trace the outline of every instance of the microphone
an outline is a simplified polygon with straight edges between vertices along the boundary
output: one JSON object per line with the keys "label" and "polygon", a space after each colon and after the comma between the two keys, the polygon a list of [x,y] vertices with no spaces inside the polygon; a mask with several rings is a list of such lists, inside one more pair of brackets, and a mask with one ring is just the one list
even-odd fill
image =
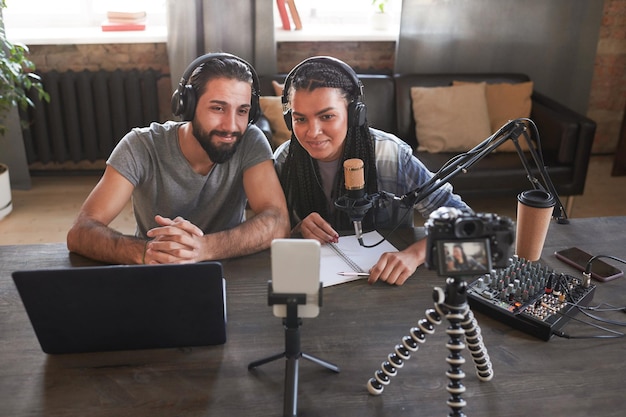
{"label": "microphone", "polygon": [[362,245],[362,221],[364,217],[373,204],[373,198],[365,193],[364,164],[361,159],[354,158],[343,161],[346,195],[339,197],[334,204],[337,209],[346,212],[353,223],[356,237]]}

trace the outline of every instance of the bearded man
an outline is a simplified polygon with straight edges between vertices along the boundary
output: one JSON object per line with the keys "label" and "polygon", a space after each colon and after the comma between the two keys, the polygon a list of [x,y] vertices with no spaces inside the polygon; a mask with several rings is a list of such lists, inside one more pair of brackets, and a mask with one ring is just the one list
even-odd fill
{"label": "bearded man", "polygon": [[[172,112],[184,120],[152,124],[148,127],[134,129],[124,136],[111,153],[102,177],[85,201],[67,236],[68,250],[99,261],[122,264],[188,263],[246,255],[268,248],[274,238],[288,237],[289,223],[284,195],[274,169],[271,147],[261,130],[254,125],[260,111],[258,103],[258,79],[252,67],[245,61],[233,55],[220,53],[203,55],[192,62],[185,72],[172,98]],[[131,198],[137,227],[134,237],[110,228],[110,223],[119,215]],[[246,204],[254,214],[246,220]]]}

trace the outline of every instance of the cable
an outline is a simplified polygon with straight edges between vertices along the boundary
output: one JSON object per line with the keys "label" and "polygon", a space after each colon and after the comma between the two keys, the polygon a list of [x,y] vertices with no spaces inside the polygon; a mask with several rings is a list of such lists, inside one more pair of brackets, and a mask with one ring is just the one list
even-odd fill
{"label": "cable", "polygon": [[610,324],[618,326],[626,326],[626,322],[608,319],[597,316],[588,312],[583,309],[579,308],[579,311],[586,316],[595,320],[608,324]]}
{"label": "cable", "polygon": [[543,306],[549,309],[553,312],[569,319],[574,320],[579,322],[604,331],[613,334],[611,335],[603,335],[581,336],[572,336],[565,333],[561,331],[553,331],[552,334],[559,337],[570,339],[587,339],[598,338],[602,339],[609,338],[620,338],[625,336],[625,334],[596,324],[588,321],[581,320],[575,317],[561,312],[551,307],[546,304],[542,303],[542,307]]}
{"label": "cable", "polygon": [[586,270],[582,273],[588,278],[591,276],[591,272],[592,262],[597,259],[602,258],[607,258],[626,264],[626,260],[610,255],[605,255],[599,254],[601,255],[596,255],[591,257],[587,263],[585,269]]}

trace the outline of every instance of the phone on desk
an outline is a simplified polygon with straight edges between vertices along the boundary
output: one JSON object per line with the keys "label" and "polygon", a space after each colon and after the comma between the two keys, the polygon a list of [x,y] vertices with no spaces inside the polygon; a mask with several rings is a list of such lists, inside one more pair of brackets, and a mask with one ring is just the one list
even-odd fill
{"label": "phone on desk", "polygon": [[[585,271],[587,263],[592,257],[592,255],[576,247],[555,251],[556,258],[583,272]],[[595,259],[592,263],[591,268],[591,276],[598,281],[604,282],[612,280],[623,276],[623,271],[599,259]]]}
{"label": "phone on desk", "polygon": [[[310,239],[273,239],[271,246],[272,289],[275,294],[306,294],[306,304],[298,305],[298,318],[311,318],[319,316],[320,268],[321,246],[318,241]],[[274,304],[272,313],[277,317],[286,317],[286,304]]]}

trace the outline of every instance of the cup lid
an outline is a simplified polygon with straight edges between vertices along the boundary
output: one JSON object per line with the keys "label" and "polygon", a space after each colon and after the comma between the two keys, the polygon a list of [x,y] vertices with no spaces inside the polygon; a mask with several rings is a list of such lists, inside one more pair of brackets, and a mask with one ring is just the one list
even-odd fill
{"label": "cup lid", "polygon": [[555,206],[555,200],[553,196],[549,193],[545,191],[541,190],[534,189],[520,193],[517,198],[519,202],[530,207],[541,208],[549,208]]}

